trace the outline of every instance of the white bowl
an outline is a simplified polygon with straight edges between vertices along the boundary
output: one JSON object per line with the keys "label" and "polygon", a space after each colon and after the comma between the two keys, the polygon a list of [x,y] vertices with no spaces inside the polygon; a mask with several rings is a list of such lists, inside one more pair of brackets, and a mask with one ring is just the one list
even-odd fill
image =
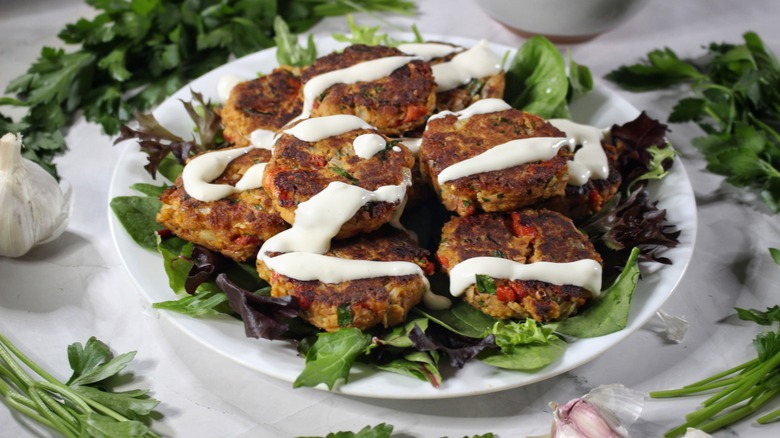
{"label": "white bowl", "polygon": [[587,40],[616,27],[638,13],[650,0],[474,0],[491,17],[514,31],[525,36],[536,35],[543,35],[556,42],[575,42]]}

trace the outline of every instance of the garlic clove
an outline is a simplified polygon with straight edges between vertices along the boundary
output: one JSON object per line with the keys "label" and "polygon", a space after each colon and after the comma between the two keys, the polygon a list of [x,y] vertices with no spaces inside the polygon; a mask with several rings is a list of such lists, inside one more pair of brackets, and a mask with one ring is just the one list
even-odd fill
{"label": "garlic clove", "polygon": [[7,133],[0,140],[0,208],[0,256],[17,257],[24,255],[35,245],[52,241],[62,234],[66,228],[71,213],[73,200],[72,191],[68,188],[64,193],[59,184],[49,173],[33,162],[21,157],[22,139],[20,134]]}
{"label": "garlic clove", "polygon": [[638,419],[642,409],[644,398],[642,394],[620,385],[603,385],[596,388],[583,397],[572,400],[561,406],[554,403],[549,403],[554,412],[554,420],[551,436],[555,438],[616,438],[629,437],[628,428]]}

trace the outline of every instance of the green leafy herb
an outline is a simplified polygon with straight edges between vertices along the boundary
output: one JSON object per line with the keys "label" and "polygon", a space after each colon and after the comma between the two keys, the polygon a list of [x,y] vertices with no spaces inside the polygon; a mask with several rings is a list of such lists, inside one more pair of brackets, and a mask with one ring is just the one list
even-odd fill
{"label": "green leafy herb", "polygon": [[[367,426],[356,433],[347,431],[336,432],[327,434],[324,438],[390,438],[392,434],[394,426],[382,423],[375,426]],[[318,438],[316,437],[305,437],[308,438]],[[298,438],[304,438],[303,436]]]}
{"label": "green leafy herb", "polygon": [[304,369],[292,385],[296,388],[303,386],[311,387],[321,384],[326,384],[329,389],[341,383],[347,382],[350,370],[357,357],[365,352],[366,348],[371,344],[371,336],[356,328],[343,328],[331,333],[318,333],[316,341],[306,354],[306,364]]}
{"label": "green leafy herb", "polygon": [[496,289],[495,282],[493,278],[487,275],[480,274],[476,274],[476,288],[479,293],[496,294]]}
{"label": "green leafy herb", "polygon": [[351,304],[348,303],[337,306],[337,322],[340,327],[345,327],[349,326],[352,322],[352,315]]}
{"label": "green leafy herb", "polygon": [[630,310],[631,299],[639,278],[639,270],[637,261],[639,254],[639,250],[634,248],[623,270],[612,286],[602,292],[601,297],[580,315],[567,318],[557,324],[556,331],[560,333],[579,338],[588,338],[601,336],[621,330],[626,327]]}
{"label": "green leafy herb", "polygon": [[566,348],[566,343],[554,334],[552,329],[540,325],[532,319],[527,319],[523,322],[508,322],[498,321],[490,331],[495,337],[495,342],[499,349],[485,350],[479,357],[481,361],[496,367],[515,370],[531,371],[540,369],[552,363],[563,355]]}
{"label": "green leafy herb", "polygon": [[359,184],[359,180],[350,174],[349,172],[342,168],[337,166],[332,166],[331,165],[330,170],[339,175],[347,179],[350,183],[354,185],[358,185]]}
{"label": "green leafy herb", "polygon": [[571,82],[567,75],[565,62],[559,50],[546,38],[536,35],[523,44],[510,62],[506,72],[506,87],[504,98],[513,107],[536,114],[544,118],[569,118],[568,104],[571,99],[587,92],[592,88],[592,79],[589,69],[570,61]]}
{"label": "green leafy herb", "polygon": [[[338,33],[335,33],[331,36],[337,41],[353,44],[360,44],[372,46],[380,45],[394,47],[406,42],[391,38],[385,33],[379,33],[381,26],[372,27],[363,25],[357,25],[351,15],[348,15],[348,23],[350,31],[350,36]],[[422,42],[422,38],[414,24],[412,28],[415,38],[412,42]]]}
{"label": "green leafy herb", "polygon": [[317,50],[314,41],[313,35],[309,34],[306,49],[298,43],[298,39],[296,35],[291,33],[287,24],[279,15],[274,21],[274,30],[276,34],[274,40],[277,46],[277,53],[276,55],[278,64],[282,66],[288,66],[303,67],[312,64],[315,60],[317,56]]}
{"label": "green leafy herb", "polygon": [[[135,356],[135,351],[114,357],[107,345],[93,337],[84,344],[75,343],[68,346],[68,360],[73,373],[67,383],[62,383],[36,364],[4,336],[0,333],[0,392],[9,407],[68,438],[77,438],[85,436],[104,437],[157,437],[149,428],[152,411],[160,403],[147,395],[147,390],[112,391],[108,381],[121,373]],[[43,380],[28,373],[22,366],[26,367]]]}
{"label": "green leafy herb", "polygon": [[693,139],[693,144],[702,151],[708,163],[708,170],[726,176],[728,182],[736,186],[757,189],[769,208],[775,212],[780,211],[780,64],[773,53],[767,49],[757,34],[749,32],[743,35],[744,44],[710,44],[704,61],[681,60],[670,48],[648,52],[647,59],[638,64],[619,67],[606,77],[627,89],[638,91],[654,90],[684,84],[689,84],[694,97],[685,97],[677,103],[669,117],[672,123],[696,122],[706,135]]}
{"label": "green leafy herb", "polygon": [[281,2],[274,0],[118,0],[108,1],[88,0],[97,12],[92,19],[83,18],[66,26],[58,35],[62,42],[77,47],[72,53],[44,46],[37,61],[21,76],[11,81],[5,92],[17,96],[2,98],[1,104],[27,107],[27,114],[18,123],[0,114],[0,132],[22,132],[26,140],[25,155],[56,175],[53,158],[66,150],[63,132],[80,112],[88,120],[100,124],[107,134],[114,134],[135,112],[148,110],[190,81],[223,64],[232,56],[242,56],[274,45],[274,24],[277,17],[285,20],[293,32],[300,33],[310,28],[322,18],[360,11],[390,11],[409,14],[414,10],[413,2],[398,0],[296,0]]}

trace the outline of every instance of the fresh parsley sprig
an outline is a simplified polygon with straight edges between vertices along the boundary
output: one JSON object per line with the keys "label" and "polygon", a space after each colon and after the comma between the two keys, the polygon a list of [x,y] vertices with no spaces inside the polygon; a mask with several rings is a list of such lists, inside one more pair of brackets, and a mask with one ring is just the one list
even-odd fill
{"label": "fresh parsley sprig", "polygon": [[24,155],[56,175],[53,158],[67,150],[63,133],[78,114],[83,114],[87,120],[100,124],[108,135],[112,135],[138,111],[148,110],[190,81],[227,62],[231,56],[241,56],[275,45],[274,20],[280,16],[294,33],[303,32],[325,17],[360,11],[386,11],[409,14],[414,10],[414,2],[399,0],[148,0],[84,0],[99,12],[93,19],[81,19],[65,27],[58,36],[63,43],[75,46],[75,50],[44,47],[38,60],[21,76],[11,81],[4,92],[15,97],[0,97],[0,105],[25,106],[28,112],[19,122],[0,114],[0,132],[20,132],[26,137]]}
{"label": "fresh parsley sprig", "polygon": [[[66,383],[61,382],[34,362],[4,336],[0,333],[0,394],[9,407],[37,422],[68,437],[157,437],[149,428],[152,410],[160,403],[147,395],[147,390],[111,391],[107,381],[118,374],[134,359],[135,351],[114,357],[107,345],[93,337],[84,344],[75,343],[68,346],[68,358],[73,374]],[[37,377],[27,372],[31,370]]]}
{"label": "fresh parsley sprig", "polygon": [[671,123],[696,122],[706,134],[693,139],[693,144],[702,151],[708,163],[708,170],[726,176],[728,182],[736,186],[757,189],[772,212],[780,212],[780,63],[755,32],[744,33],[744,44],[711,43],[704,61],[682,60],[669,48],[651,51],[641,63],[623,66],[608,74],[607,78],[627,89],[635,91],[647,91],[688,84],[694,96],[683,98],[677,103],[669,117]]}

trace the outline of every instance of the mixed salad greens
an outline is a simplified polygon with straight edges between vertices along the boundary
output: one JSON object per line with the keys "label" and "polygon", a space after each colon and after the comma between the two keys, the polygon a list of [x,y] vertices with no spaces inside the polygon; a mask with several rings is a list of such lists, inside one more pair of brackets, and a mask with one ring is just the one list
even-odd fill
{"label": "mixed salad greens", "polygon": [[[497,320],[462,302],[456,302],[450,310],[434,311],[418,306],[404,325],[390,329],[377,328],[366,331],[346,328],[330,333],[319,332],[296,317],[299,304],[294,297],[270,298],[269,287],[257,277],[254,265],[227,261],[220,255],[172,236],[153,219],[161,204],[157,197],[166,186],[134,185],[144,196],[123,196],[112,199],[111,208],[136,243],[162,254],[171,289],[178,294],[178,299],[155,304],[154,307],[200,317],[228,312],[242,320],[248,337],[290,340],[306,359],[306,366],[294,383],[294,387],[324,385],[330,388],[347,381],[353,363],[366,363],[378,369],[416,377],[439,387],[442,381],[442,362],[457,369],[475,358],[496,367],[534,372],[558,360],[567,347],[562,335],[579,338],[601,336],[626,327],[632,294],[639,278],[638,259],[671,262],[654,254],[654,248],[676,246],[678,233],[665,220],[665,212],[651,203],[645,187],[649,179],[661,178],[670,167],[675,154],[665,138],[666,126],[642,113],[636,120],[613,128],[613,135],[627,145],[623,166],[632,179],[623,185],[621,198],[590,223],[584,225],[609,262],[608,281],[615,282],[582,314],[559,323],[542,325],[530,319],[522,322]],[[524,110],[532,110],[545,117],[567,117],[569,101],[593,88],[589,70],[569,59],[568,65],[556,47],[542,36],[529,39],[508,62],[507,75],[510,86],[504,99]],[[183,103],[197,128],[196,141],[185,141],[166,130],[149,113],[138,118],[135,127],[123,126],[117,142],[135,138],[149,157],[148,171],[174,181],[187,157],[196,152],[225,146],[214,129],[216,113],[197,91],[192,93],[194,101]],[[312,37],[304,48],[279,19],[275,23],[278,42],[277,58],[282,62],[293,60],[301,65],[312,63],[317,54]],[[431,234],[437,213],[416,211],[406,213],[401,222],[419,234],[421,245],[430,247],[438,237]],[[401,43],[373,28],[357,26],[351,20],[352,36],[336,35],[337,40],[352,43]],[[435,276],[431,280],[433,290],[443,290],[446,278]],[[539,92],[554,87],[555,93]],[[415,28],[415,40],[422,40]],[[419,215],[430,215],[421,221]]]}

